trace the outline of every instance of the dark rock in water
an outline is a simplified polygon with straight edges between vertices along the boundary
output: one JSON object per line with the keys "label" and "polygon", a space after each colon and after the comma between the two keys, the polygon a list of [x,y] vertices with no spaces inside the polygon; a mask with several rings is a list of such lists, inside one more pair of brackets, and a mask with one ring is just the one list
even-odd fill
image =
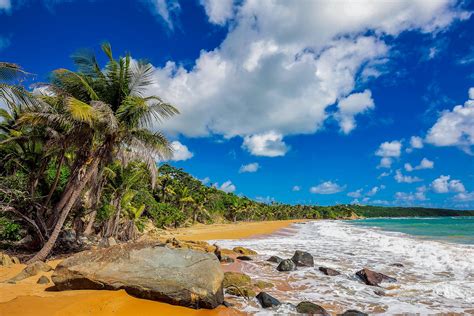
{"label": "dark rock in water", "polygon": [[57,290],[101,289],[106,290],[115,290],[124,289],[127,293],[136,297],[160,301],[172,304],[196,308],[214,308],[222,304],[224,298],[222,286],[224,275],[219,262],[214,254],[186,249],[172,249],[156,243],[127,243],[106,248],[78,253],[66,259],[59,264],[51,277]]}
{"label": "dark rock in water", "polygon": [[268,259],[266,260],[269,262],[273,262],[278,264],[285,259],[282,258],[277,256],[272,256]]}
{"label": "dark rock in water", "polygon": [[257,255],[257,252],[254,251],[250,249],[242,247],[237,247],[233,248],[233,251],[240,254],[245,255]]}
{"label": "dark rock in water", "polygon": [[260,303],[263,308],[268,308],[280,305],[281,304],[279,300],[273,297],[265,292],[260,292],[256,297],[257,299]]}
{"label": "dark rock in water", "polygon": [[222,262],[222,255],[220,247],[216,244],[214,244],[215,248],[214,253],[220,262]]}
{"label": "dark rock in water", "polygon": [[296,265],[293,260],[289,259],[284,259],[286,260],[281,261],[277,267],[277,270],[280,271],[291,271],[296,270]]}
{"label": "dark rock in water", "polygon": [[401,267],[404,267],[404,265],[400,263],[392,263],[391,266],[403,268]]}
{"label": "dark rock in water", "polygon": [[348,310],[343,313],[339,315],[343,316],[368,316],[368,314],[355,310]]}
{"label": "dark rock in water", "polygon": [[380,283],[385,281],[388,282],[394,282],[398,281],[396,279],[380,273],[365,268],[355,273],[362,281],[368,285],[374,286],[378,286]]}
{"label": "dark rock in water", "polygon": [[329,276],[336,276],[342,274],[336,270],[330,268],[324,267],[319,267],[319,270],[323,273]]}
{"label": "dark rock in water", "polygon": [[379,296],[385,296],[385,292],[381,290],[375,290],[374,293],[375,294]]}
{"label": "dark rock in water", "polygon": [[43,275],[44,276],[42,276],[38,279],[37,284],[46,284],[50,283],[50,281],[48,277]]}
{"label": "dark rock in water", "polygon": [[313,267],[314,265],[314,261],[313,257],[310,253],[302,251],[296,250],[291,260],[298,266]]}
{"label": "dark rock in water", "polygon": [[45,263],[40,261],[37,261],[33,263],[28,265],[18,274],[9,280],[12,281],[16,281],[14,282],[20,281],[29,277],[34,276],[41,272],[48,272],[52,270],[50,266]]}
{"label": "dark rock in water", "polygon": [[252,258],[248,256],[238,256],[235,258],[243,261],[252,261]]}
{"label": "dark rock in water", "polygon": [[228,256],[221,256],[220,262],[225,263],[233,263],[234,261],[234,259]]}
{"label": "dark rock in water", "polygon": [[313,315],[319,315],[330,316],[330,314],[322,307],[318,305],[311,302],[305,301],[303,301],[296,306],[296,309],[298,313]]}
{"label": "dark rock in water", "polygon": [[229,308],[234,306],[235,305],[230,302],[226,301],[224,301],[222,305],[228,308]]}

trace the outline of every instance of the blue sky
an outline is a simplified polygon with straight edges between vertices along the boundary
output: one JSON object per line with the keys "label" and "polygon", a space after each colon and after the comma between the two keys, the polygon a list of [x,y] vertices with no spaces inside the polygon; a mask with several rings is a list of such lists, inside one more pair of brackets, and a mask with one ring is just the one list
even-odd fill
{"label": "blue sky", "polygon": [[183,114],[161,125],[157,124],[153,128],[164,130],[174,142],[175,154],[173,164],[184,169],[205,182],[258,200],[312,204],[356,203],[382,205],[412,205],[474,209],[474,5],[473,1],[425,0],[381,2],[359,1],[311,1],[191,0],[173,1],[157,0],[123,1],[0,0],[0,60],[19,63],[28,71],[35,74],[33,81],[47,81],[49,72],[57,68],[73,68],[69,56],[80,48],[90,48],[99,52],[100,42],[109,41],[117,55],[130,52],[134,58],[147,60],[155,66],[155,83],[148,91],[176,105]]}

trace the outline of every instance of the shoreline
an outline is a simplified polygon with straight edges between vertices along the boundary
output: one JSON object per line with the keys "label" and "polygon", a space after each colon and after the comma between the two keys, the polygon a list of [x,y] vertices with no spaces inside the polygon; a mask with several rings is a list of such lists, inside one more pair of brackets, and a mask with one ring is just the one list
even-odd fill
{"label": "shoreline", "polygon": [[[52,284],[43,285],[35,283],[41,275],[51,277],[52,271],[34,276],[21,281],[16,284],[2,283],[20,272],[26,266],[22,264],[15,264],[10,267],[0,266],[0,315],[33,315],[37,316],[48,315],[107,315],[122,316],[135,314],[172,315],[194,315],[198,316],[217,315],[222,316],[245,315],[243,313],[231,308],[219,307],[213,310],[200,309],[196,310],[164,303],[136,298],[129,295],[123,290],[116,291],[96,290],[89,290],[54,292],[45,290]],[[242,222],[226,224],[196,225],[191,227],[165,231],[161,237],[200,241],[222,239],[242,239],[260,237],[279,233],[286,234],[294,223],[308,221],[302,220],[267,221],[257,222]],[[53,268],[62,260],[54,260],[48,262]]]}

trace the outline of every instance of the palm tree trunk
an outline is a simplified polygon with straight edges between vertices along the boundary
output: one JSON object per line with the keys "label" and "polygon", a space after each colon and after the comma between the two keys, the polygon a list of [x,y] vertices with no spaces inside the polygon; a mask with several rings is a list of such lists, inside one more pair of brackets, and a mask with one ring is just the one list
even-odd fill
{"label": "palm tree trunk", "polygon": [[[27,263],[32,263],[36,261],[43,261],[49,254],[53,248],[70,211],[80,196],[85,186],[92,176],[99,164],[101,156],[100,151],[97,156],[93,158],[91,164],[84,164],[74,176],[74,177],[69,190],[64,194],[58,204],[64,206],[59,212],[59,217],[49,238],[40,251],[31,259]],[[71,194],[68,194],[70,190]]]}
{"label": "palm tree trunk", "polygon": [[65,151],[64,149],[61,153],[59,162],[56,173],[55,178],[49,192],[45,202],[43,206],[47,206],[49,203],[52,197],[52,196],[56,189],[59,179],[61,173],[61,169],[65,159]]}

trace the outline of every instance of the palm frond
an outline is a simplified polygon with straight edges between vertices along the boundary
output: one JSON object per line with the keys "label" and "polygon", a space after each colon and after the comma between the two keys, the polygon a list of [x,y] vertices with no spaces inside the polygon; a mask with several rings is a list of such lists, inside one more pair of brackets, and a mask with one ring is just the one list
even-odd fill
{"label": "palm frond", "polygon": [[92,122],[98,118],[98,116],[96,112],[92,106],[77,99],[72,97],[68,97],[66,101],[68,106],[69,111],[72,118],[78,121],[84,122],[92,126]]}

